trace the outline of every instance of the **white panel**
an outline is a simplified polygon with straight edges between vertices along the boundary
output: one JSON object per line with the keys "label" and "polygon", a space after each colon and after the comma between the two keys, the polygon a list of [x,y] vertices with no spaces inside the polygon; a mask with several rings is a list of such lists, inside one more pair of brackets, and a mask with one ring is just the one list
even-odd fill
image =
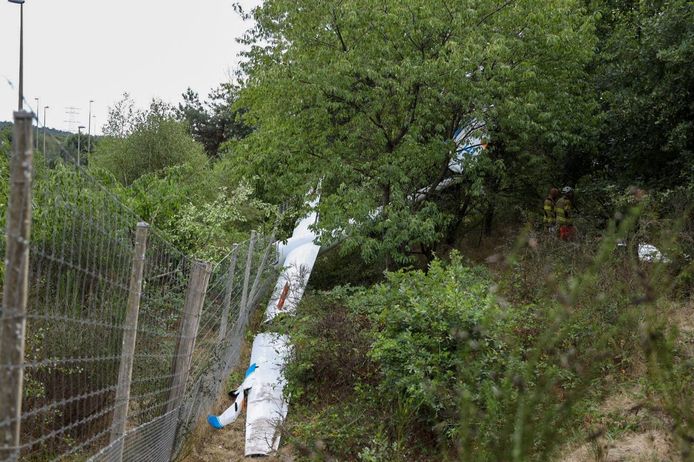
{"label": "white panel", "polygon": [[245,456],[267,455],[279,448],[280,434],[278,428],[287,416],[288,405],[283,396],[283,390],[285,383],[283,368],[289,354],[289,340],[287,336],[273,333],[262,333],[257,335],[253,343],[250,362],[257,365],[254,375],[254,383],[248,394],[247,410]]}
{"label": "white panel", "polygon": [[311,273],[320,250],[319,246],[314,244],[311,240],[294,249],[290,252],[285,260],[285,269],[279,277],[267,307],[265,321],[269,322],[278,314],[282,312],[293,312],[296,308],[302,298]]}

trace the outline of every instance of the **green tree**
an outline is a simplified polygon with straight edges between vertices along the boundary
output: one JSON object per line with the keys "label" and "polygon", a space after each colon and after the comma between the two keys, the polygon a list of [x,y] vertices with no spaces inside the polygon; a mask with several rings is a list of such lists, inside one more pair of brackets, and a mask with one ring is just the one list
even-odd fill
{"label": "green tree", "polygon": [[202,146],[191,138],[184,123],[176,120],[171,109],[164,103],[154,100],[147,111],[138,111],[131,108],[122,111],[122,107],[129,107],[127,103],[119,102],[112,109],[104,131],[110,135],[102,139],[95,152],[90,158],[90,165],[109,171],[124,184],[130,184],[144,174],[159,172],[168,167],[185,164],[189,164],[197,168],[204,168],[207,163]]}
{"label": "green tree", "polygon": [[0,125],[0,154],[7,159],[10,155],[12,147],[12,124],[8,124],[4,125]]}
{"label": "green tree", "polygon": [[477,121],[487,121],[487,132],[510,134],[503,139],[507,152],[516,153],[537,140],[564,147],[580,138],[581,132],[575,129],[591,111],[592,92],[586,82],[585,64],[591,59],[595,40],[593,22],[574,0],[553,0],[549,2],[472,0],[459,2],[420,0],[394,1],[354,0],[350,1],[268,0],[251,14],[256,23],[243,40],[249,47],[243,69],[248,77],[238,105],[249,107],[248,121],[258,129],[237,145],[246,158],[247,176],[258,175],[255,186],[263,198],[279,202],[304,193],[322,180],[321,225],[333,237],[335,229],[348,233],[347,248],[359,245],[365,258],[394,257],[403,261],[418,248],[432,246],[442,238],[453,217],[461,214],[462,204],[444,210],[437,201],[441,184],[454,184],[463,189],[462,197],[483,197],[483,183],[473,176],[478,156],[469,158],[461,176],[448,168],[456,150],[452,140],[457,130]]}
{"label": "green tree", "polygon": [[135,107],[135,103],[129,93],[125,92],[120,99],[113,106],[109,107],[107,121],[102,129],[105,136],[116,138],[124,138],[132,132],[141,114]]}
{"label": "green tree", "polygon": [[591,169],[600,168],[603,174],[623,185],[642,184],[653,187],[665,187],[690,182],[694,171],[694,68],[694,4],[686,0],[632,2],[601,1],[596,6],[602,15],[599,27],[601,38],[596,70],[596,80],[605,115],[605,120],[600,153]]}
{"label": "green tree", "polygon": [[233,106],[237,99],[237,87],[230,83],[225,83],[211,91],[206,102],[201,102],[198,94],[189,88],[182,94],[183,99],[176,110],[177,117],[189,124],[190,132],[194,139],[204,145],[206,153],[211,157],[217,157],[220,147],[225,141],[242,139],[251,132],[251,128],[243,122],[242,117],[245,109],[234,109]]}
{"label": "green tree", "polygon": [[80,152],[80,161],[81,165],[87,164],[88,154],[96,150],[97,139],[92,136],[91,143],[91,148],[88,152],[89,145],[88,141],[90,137],[85,132],[80,134],[70,134],[65,140],[61,154],[64,157],[68,157],[71,159],[63,159],[72,163],[76,163],[78,156],[78,147]]}

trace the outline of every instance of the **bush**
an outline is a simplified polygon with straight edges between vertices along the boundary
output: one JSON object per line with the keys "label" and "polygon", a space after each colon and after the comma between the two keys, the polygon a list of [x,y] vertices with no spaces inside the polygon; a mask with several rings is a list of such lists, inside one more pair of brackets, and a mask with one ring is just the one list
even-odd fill
{"label": "bush", "polygon": [[296,351],[287,371],[293,411],[290,416],[289,437],[308,457],[371,461],[438,460],[488,461],[505,460],[549,460],[572,438],[579,438],[596,431],[589,423],[591,409],[617,387],[633,378],[650,357],[648,385],[652,399],[661,402],[675,419],[678,438],[685,442],[691,433],[692,421],[678,403],[686,401],[689,363],[681,361],[687,356],[670,346],[674,338],[662,322],[656,322],[663,296],[668,294],[664,267],[640,264],[633,255],[615,250],[616,235],[607,235],[601,240],[566,244],[553,239],[520,241],[495,270],[467,267],[455,252],[448,263],[436,259],[426,271],[402,271],[386,274],[386,281],[368,288],[339,287],[312,297],[301,305],[298,318],[288,324]]}
{"label": "bush", "polygon": [[497,318],[498,308],[489,293],[490,280],[483,270],[465,268],[457,257],[449,266],[435,260],[427,273],[420,271],[389,273],[387,282],[355,296],[349,303],[355,309],[367,310],[376,333],[369,357],[379,365],[382,375],[379,393],[396,402],[403,398],[415,407],[416,420],[426,425],[436,426],[445,433],[453,427],[457,418],[455,410],[458,399],[458,385],[462,383],[469,387],[473,400],[480,401],[479,386],[487,378],[503,370],[505,346],[498,329],[491,329]]}
{"label": "bush", "polygon": [[377,430],[382,412],[367,391],[375,385],[375,366],[367,355],[370,347],[369,320],[366,316],[352,312],[345,304],[353,290],[348,287],[333,291],[305,296],[296,318],[282,318],[275,322],[288,324],[292,340],[292,357],[285,372],[289,384],[285,392],[291,397],[292,409],[289,415],[289,439],[307,455],[320,453],[340,454],[347,460],[356,460],[361,447],[369,444],[373,433]]}
{"label": "bush", "polygon": [[157,173],[168,167],[185,164],[187,163],[198,168],[206,166],[207,160],[202,145],[193,140],[184,124],[170,117],[153,113],[149,113],[143,122],[138,125],[130,135],[124,138],[111,137],[102,139],[95,152],[89,159],[90,165],[106,169],[110,172],[124,184],[129,185],[146,173]]}

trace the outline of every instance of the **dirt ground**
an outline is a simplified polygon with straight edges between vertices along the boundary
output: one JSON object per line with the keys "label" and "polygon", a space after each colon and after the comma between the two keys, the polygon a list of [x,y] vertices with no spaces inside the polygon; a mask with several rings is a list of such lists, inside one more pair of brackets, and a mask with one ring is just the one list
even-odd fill
{"label": "dirt ground", "polygon": [[[183,450],[179,462],[238,462],[242,461],[283,462],[293,462],[290,449],[286,447],[280,447],[279,453],[272,456],[260,458],[244,457],[245,447],[245,408],[238,420],[221,430],[213,429],[204,419],[199,422],[188,444]],[[250,358],[250,337],[242,344],[238,366],[232,372],[232,376],[237,375],[240,379],[248,366]],[[249,327],[249,332],[257,332],[263,319],[263,310],[256,310]],[[219,400],[213,411],[220,415],[232,402],[225,392]],[[236,387],[239,383],[233,383],[231,387]]]}
{"label": "dirt ground", "polygon": [[[630,427],[631,431],[621,432],[614,436],[607,432],[588,442],[567,447],[559,458],[560,462],[655,462],[680,460],[679,451],[668,430],[671,425],[670,419],[663,413],[656,410],[658,406],[644,406],[644,394],[638,385],[628,389],[619,391],[611,395],[601,404],[598,414],[603,424],[611,423]],[[683,306],[670,306],[663,313],[678,330],[680,334],[679,344],[682,350],[690,358],[694,357],[694,302]]]}
{"label": "dirt ground", "polygon": [[559,459],[562,462],[620,462],[624,461],[635,462],[655,462],[677,460],[675,446],[670,436],[665,430],[668,424],[666,416],[641,406],[639,386],[616,393],[608,398],[600,405],[597,429],[601,427],[626,425],[635,430],[615,433],[606,430],[601,434],[589,441],[580,444],[568,446]]}
{"label": "dirt ground", "polygon": [[609,462],[656,462],[678,460],[672,449],[672,444],[669,440],[667,435],[659,431],[650,431],[645,433],[629,434],[615,441],[607,441],[601,438],[591,443],[586,443],[577,448],[561,460],[565,462],[586,462],[590,461]]}
{"label": "dirt ground", "polygon": [[[200,425],[201,429],[195,436],[192,443],[182,461],[187,462],[231,462],[252,461],[257,462],[261,460],[265,462],[290,462],[294,460],[286,448],[280,448],[279,454],[262,458],[256,458],[244,457],[245,441],[245,416],[222,430],[214,430],[208,424]],[[227,400],[219,407],[229,405],[231,401]]]}

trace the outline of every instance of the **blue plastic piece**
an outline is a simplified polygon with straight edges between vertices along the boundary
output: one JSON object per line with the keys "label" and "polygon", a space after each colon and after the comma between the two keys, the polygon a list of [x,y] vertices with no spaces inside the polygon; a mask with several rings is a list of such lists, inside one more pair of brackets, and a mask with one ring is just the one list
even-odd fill
{"label": "blue plastic piece", "polygon": [[257,369],[258,365],[257,367],[256,363],[254,363],[250,365],[245,374],[244,379],[246,378]]}
{"label": "blue plastic piece", "polygon": [[208,423],[214,428],[220,430],[218,429],[223,429],[224,427],[219,420],[217,416],[211,415],[210,414],[207,418]]}

